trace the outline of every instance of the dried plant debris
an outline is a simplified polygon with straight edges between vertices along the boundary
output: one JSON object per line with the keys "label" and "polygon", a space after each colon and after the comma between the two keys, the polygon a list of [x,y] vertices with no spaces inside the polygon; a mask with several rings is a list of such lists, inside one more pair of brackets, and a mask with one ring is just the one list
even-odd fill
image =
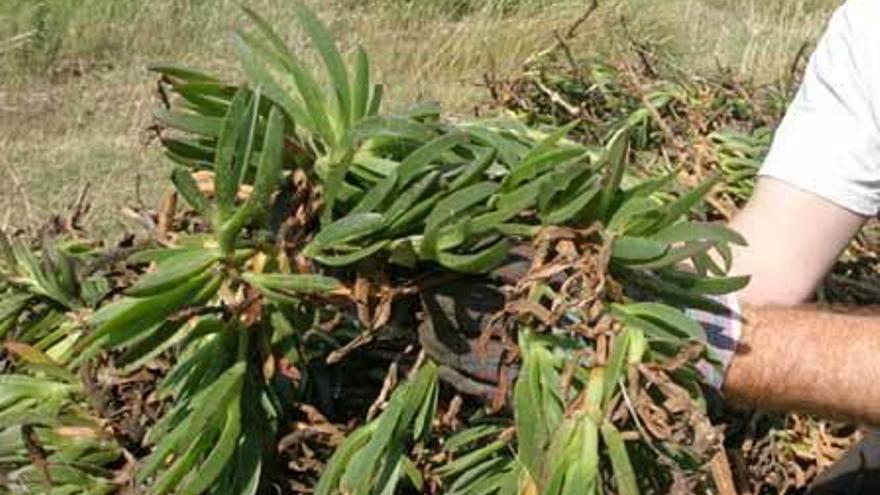
{"label": "dried plant debris", "polygon": [[[707,197],[709,218],[729,218],[751,194],[757,171],[770,146],[771,131],[778,123],[803,71],[803,50],[794,57],[791,76],[775,84],[759,86],[729,76],[723,71],[709,80],[678,72],[674,62],[644,44],[633,43],[631,56],[607,63],[594,60],[573,60],[562,45],[530,61],[521,75],[511,80],[485,79],[496,105],[510,110],[528,122],[576,123],[571,134],[587,142],[607,135],[622,122],[629,122],[636,130],[631,134],[630,145],[644,176],[656,175],[659,165],[682,167],[677,180],[688,188],[696,178],[720,174],[723,183]],[[717,422],[726,426],[729,457],[735,461],[736,485],[742,493],[801,493],[820,470],[827,467],[860,437],[853,427],[795,415],[786,416],[746,415],[740,413],[726,416]],[[819,296],[824,303],[875,304],[880,297],[873,221],[856,238],[821,288]]]}
{"label": "dried plant debris", "polygon": [[677,168],[683,185],[690,187],[715,173],[721,173],[725,186],[708,197],[712,213],[727,219],[750,194],[757,170],[769,147],[772,129],[778,122],[793,91],[800,64],[793,64],[794,77],[781,83],[762,86],[739,80],[723,71],[709,80],[682,73],[669,57],[642,44],[633,44],[630,52],[609,63],[592,59],[574,60],[564,46],[531,61],[522,74],[508,81],[487,76],[486,82],[497,105],[510,110],[527,122],[561,124],[576,123],[572,134],[589,143],[604,139],[624,124],[633,129],[630,141],[638,160],[634,166],[647,175],[656,174],[657,170]]}

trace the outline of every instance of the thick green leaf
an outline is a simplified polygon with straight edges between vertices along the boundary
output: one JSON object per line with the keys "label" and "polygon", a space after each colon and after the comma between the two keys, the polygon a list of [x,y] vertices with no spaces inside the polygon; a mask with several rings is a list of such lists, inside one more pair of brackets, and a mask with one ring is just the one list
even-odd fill
{"label": "thick green leaf", "polygon": [[629,353],[629,347],[631,331],[625,327],[620,333],[615,336],[611,350],[610,356],[604,372],[604,382],[603,389],[604,393],[603,404],[603,409],[613,397],[618,389],[618,383],[624,375],[625,367]]}
{"label": "thick green leaf", "polygon": [[264,37],[269,41],[271,48],[275,51],[277,56],[283,59],[288,59],[295,58],[293,53],[281,37],[272,29],[271,25],[260,16],[252,9],[244,5],[241,5],[242,10],[257,27]]}
{"label": "thick green leaf", "polygon": [[555,130],[536,145],[522,158],[521,162],[512,168],[510,174],[505,180],[504,189],[508,191],[515,188],[524,182],[529,180],[537,174],[536,165],[541,157],[553,151],[559,141],[565,137],[579,122],[572,122],[567,125]]}
{"label": "thick green leaf", "polygon": [[176,253],[165,259],[158,265],[156,270],[141,277],[133,286],[126,290],[126,295],[139,298],[152,296],[174,288],[205,271],[222,256],[219,251],[212,249],[193,249]]}
{"label": "thick green leaf", "polygon": [[380,111],[383,100],[384,89],[384,85],[380,84],[375,84],[373,87],[372,98],[371,98],[369,107],[367,111],[367,116],[376,116]]}
{"label": "thick green leaf", "polygon": [[444,442],[444,450],[454,453],[489,436],[498,435],[503,430],[499,425],[491,424],[483,424],[481,425],[473,426],[460,431],[446,438]]}
{"label": "thick green leaf", "polygon": [[675,181],[678,175],[676,171],[672,171],[654,178],[640,180],[635,184],[623,191],[623,202],[625,203],[633,200],[637,198],[647,198],[651,197]]}
{"label": "thick green leaf", "polygon": [[545,454],[552,438],[562,419],[563,409],[559,387],[560,379],[552,364],[552,359],[548,350],[544,348],[527,332],[522,332],[520,338],[520,347],[523,353],[523,366],[514,388],[514,411],[515,425],[519,450],[519,459],[528,471],[533,480],[541,480],[545,467]]}
{"label": "thick green leaf", "polygon": [[599,178],[591,177],[583,186],[576,196],[569,198],[562,202],[562,205],[541,215],[542,222],[547,225],[560,225],[565,224],[577,218],[578,214],[585,210],[597,195],[600,190],[597,183]]}
{"label": "thick green leaf", "polygon": [[632,303],[621,306],[621,309],[628,314],[648,321],[660,326],[669,328],[690,339],[702,342],[706,342],[706,337],[705,332],[700,325],[680,310],[664,304],[647,303]]}
{"label": "thick green leaf", "polygon": [[427,143],[409,154],[400,164],[398,171],[401,186],[405,187],[414,179],[419,175],[434,161],[438,159],[445,153],[454,147],[466,144],[468,141],[468,134],[460,132],[454,132],[439,137]]}
{"label": "thick green leaf", "polygon": [[631,221],[646,215],[654,215],[659,216],[659,210],[662,204],[657,200],[653,198],[636,196],[624,202],[613,215],[607,226],[609,231],[621,234],[627,232],[627,228]]}
{"label": "thick green leaf", "polygon": [[334,267],[350,265],[367,258],[381,251],[387,247],[391,241],[389,240],[382,240],[363,248],[349,253],[336,255],[328,254],[316,254],[311,257],[325,265]]}
{"label": "thick green leaf", "polygon": [[411,460],[407,457],[402,457],[400,464],[402,472],[410,481],[417,492],[424,493],[424,480],[419,470]]}
{"label": "thick green leaf", "polygon": [[419,405],[417,410],[412,408],[404,418],[411,423],[412,439],[417,442],[430,433],[431,424],[436,412],[439,391],[437,386],[438,374],[437,366],[433,361],[428,361],[419,368],[417,373],[412,380],[412,385],[408,392],[407,402],[414,406]]}
{"label": "thick green leaf", "polygon": [[439,172],[434,171],[427,174],[420,180],[404,190],[393,202],[384,213],[390,224],[412,210],[412,206],[433,186],[434,186],[440,176]]}
{"label": "thick green leaf", "polygon": [[[352,160],[354,156],[354,149],[350,148],[340,153],[332,153],[327,157],[325,157],[326,163],[316,162],[316,170],[323,179],[324,204],[322,208],[321,217],[321,225],[327,225],[332,221],[337,200],[344,197],[344,194],[348,185],[345,181],[346,175],[352,164]],[[360,192],[356,188],[353,192]]]}
{"label": "thick green leaf", "polygon": [[578,418],[578,424],[582,437],[578,450],[573,453],[574,462],[570,465],[561,494],[566,495],[595,494],[598,483],[599,473],[599,434],[597,425],[589,415],[585,414]]}
{"label": "thick green leaf", "polygon": [[319,135],[329,146],[333,146],[337,143],[338,137],[328,115],[325,96],[316,80],[299,59],[282,44],[283,51],[277,54],[279,59],[276,63],[272,54],[266,53],[269,49],[264,46],[244,33],[240,33],[242,40],[249,44],[252,53],[262,55],[266,64],[277,71],[277,77],[292,80],[292,85],[300,93],[300,98],[309,114]]}
{"label": "thick green leaf", "polygon": [[441,228],[436,237],[436,250],[443,251],[451,251],[465,243],[468,237],[471,233],[470,225],[470,221],[466,219],[451,224]]}
{"label": "thick green leaf", "polygon": [[671,225],[677,221],[699,203],[720,180],[720,175],[716,174],[703,182],[699,185],[691,189],[676,200],[668,205],[663,210],[663,219],[657,228],[662,228]]}
{"label": "thick green leaf", "polygon": [[336,450],[325,468],[315,489],[315,495],[335,495],[338,491],[338,484],[351,460],[370,440],[377,426],[377,422],[372,422],[356,430],[347,436],[343,442]]}
{"label": "thick green leaf", "polygon": [[482,249],[476,253],[462,254],[457,254],[444,251],[437,252],[437,261],[445,267],[458,272],[475,274],[488,272],[497,267],[506,259],[510,249],[510,242],[506,239],[501,239],[490,246]]}
{"label": "thick green leaf", "polygon": [[246,89],[239,89],[234,98],[224,119],[217,144],[214,162],[214,179],[220,216],[223,221],[230,215],[234,207],[238,188],[235,166],[236,154],[242,130],[242,124],[246,119],[250,94]]}
{"label": "thick green leaf", "polygon": [[101,344],[116,347],[131,341],[178,310],[192,303],[205,288],[213,285],[216,281],[210,273],[205,272],[170,290],[145,298],[125,298],[109,306],[106,306],[94,315],[93,322],[101,322],[85,340],[89,347],[80,357],[84,359],[97,349],[92,348],[92,344]]}
{"label": "thick green leaf", "polygon": [[208,490],[226,468],[235,454],[237,445],[240,440],[241,428],[241,419],[240,402],[236,398],[230,402],[226,409],[226,419],[221,434],[205,460],[192,474],[178,491],[179,495],[199,495]]}
{"label": "thick green leaf", "polygon": [[615,266],[615,274],[623,282],[630,285],[635,289],[655,300],[667,303],[677,307],[683,307],[699,309],[715,314],[726,314],[728,311],[726,307],[712,299],[689,291],[644,271],[632,270],[622,266]]}
{"label": "thick green leaf", "polygon": [[207,197],[204,196],[199,189],[189,170],[179,166],[175,166],[172,172],[171,178],[174,185],[178,192],[197,213],[209,221],[213,219],[212,211],[212,207]]}
{"label": "thick green leaf", "polygon": [[433,121],[439,120],[441,112],[439,102],[427,100],[429,101],[418,101],[409,105],[409,106],[399,114],[404,117],[422,122]]}
{"label": "thick green leaf", "polygon": [[493,148],[483,148],[478,151],[477,155],[471,163],[461,171],[461,173],[447,186],[450,191],[455,191],[472,184],[480,179],[485,172],[495,161],[498,155],[497,150]]}
{"label": "thick green leaf", "polygon": [[419,202],[402,215],[389,224],[387,231],[389,235],[399,235],[414,232],[416,228],[422,226],[420,221],[426,217],[436,206],[443,197],[443,192],[438,192]]}
{"label": "thick green leaf", "polygon": [[273,106],[268,117],[268,122],[256,175],[253,184],[253,190],[248,200],[235,216],[240,214],[249,220],[250,216],[259,211],[268,207],[271,196],[275,191],[281,178],[281,173],[283,166],[283,143],[285,128],[285,119],[278,107]]}
{"label": "thick green leaf", "polygon": [[2,322],[17,315],[26,308],[28,304],[34,296],[29,293],[15,293],[11,294],[4,294],[0,300],[0,322]]}
{"label": "thick green leaf", "polygon": [[311,256],[325,249],[336,247],[342,244],[357,240],[379,231],[385,224],[385,219],[383,215],[376,213],[362,213],[346,216],[321,229],[304,251],[307,256]]}
{"label": "thick green leaf", "polygon": [[617,306],[612,306],[609,311],[612,315],[623,323],[631,332],[638,332],[652,342],[664,342],[676,347],[681,347],[687,343],[687,339],[682,337],[679,333],[672,331],[667,328],[653,323],[647,320],[633,316],[623,310]]}
{"label": "thick green leaf", "polygon": [[194,69],[169,65],[151,65],[146,68],[152,72],[156,72],[165,76],[186,81],[219,83],[219,80],[208,74]]}
{"label": "thick green leaf", "polygon": [[521,214],[535,204],[544,184],[552,179],[548,175],[506,193],[500,194],[495,202],[496,210],[475,217],[470,223],[470,227],[474,233],[495,229],[503,223]]}
{"label": "thick green leaf", "polygon": [[228,253],[234,249],[234,240],[242,228],[259,216],[268,211],[270,200],[280,181],[283,164],[283,144],[285,124],[285,119],[277,107],[273,106],[268,119],[268,123],[263,145],[263,149],[258,166],[252,192],[244,205],[238,208],[230,219],[221,226],[220,233],[221,248]]}
{"label": "thick green leaf", "polygon": [[192,401],[192,409],[188,414],[183,422],[175,427],[172,433],[164,437],[137,473],[138,480],[142,482],[160,469],[170,455],[193,445],[202,434],[207,425],[218,424],[222,428],[222,418],[216,418],[216,410],[226,409],[232,398],[240,392],[244,377],[246,366],[243,362],[235,365],[227,370],[209,386],[204,388]]}
{"label": "thick green leaf", "polygon": [[219,137],[222,126],[222,120],[217,117],[211,117],[199,115],[192,113],[180,113],[160,108],[155,111],[155,117],[163,124],[174,129],[211,138]]}
{"label": "thick green leaf", "polygon": [[654,240],[671,244],[675,243],[699,241],[706,241],[737,244],[745,247],[746,241],[742,236],[733,230],[720,224],[711,224],[685,221],[675,224],[660,231],[650,237]]}
{"label": "thick green leaf", "polygon": [[385,177],[395,171],[399,165],[399,162],[392,159],[385,158],[375,155],[373,151],[363,149],[354,154],[352,170],[362,169],[367,173],[375,177]]}
{"label": "thick green leaf", "polygon": [[309,112],[284,90],[256,57],[253,51],[241,33],[237,33],[233,38],[233,43],[238,53],[240,62],[251,83],[260,86],[263,94],[284,110],[287,115],[298,127],[320,136],[319,131]]}
{"label": "thick green leaf", "polygon": [[249,108],[245,118],[243,118],[239,125],[241,126],[236,147],[236,158],[233,163],[233,167],[231,173],[232,180],[230,189],[233,196],[233,202],[237,195],[240,186],[244,181],[245,176],[248,172],[251,165],[252,157],[255,153],[255,148],[258,128],[260,121],[260,112],[262,97],[262,91],[260,86],[257,86],[251,93]]}
{"label": "thick green leaf", "polygon": [[[357,187],[363,189],[366,193],[366,188],[370,186],[375,185],[395,171],[399,163],[391,161],[391,169],[386,171],[378,171],[369,166],[365,166],[358,162],[359,154],[356,153],[349,169],[350,176],[345,179],[351,183],[356,183],[357,185],[352,187]],[[368,164],[375,166],[376,162]]]}
{"label": "thick green leaf", "polygon": [[[485,461],[473,466],[456,478],[447,488],[444,493],[451,495],[469,495],[479,489],[482,482],[488,478],[491,478],[509,468],[511,461],[509,458],[494,456]],[[500,493],[516,493],[513,491],[509,492],[501,491],[497,491],[501,489],[500,484],[493,489]]]}
{"label": "thick green leaf", "polygon": [[226,369],[233,364],[236,352],[236,338],[228,324],[214,319],[203,319],[186,335],[187,339],[175,365],[169,371],[166,377],[159,385],[157,392],[159,397],[163,399],[173,396],[177,399],[173,410],[169,411],[148,433],[145,439],[147,443],[157,442],[167,434],[167,428],[170,424],[162,424],[174,419],[174,409],[188,407],[188,400],[201,391],[206,384],[210,383]]}
{"label": "thick green leaf", "polygon": [[159,324],[154,331],[149,332],[143,338],[139,338],[132,342],[120,356],[116,359],[115,364],[122,373],[134,372],[165,352],[178,343],[183,340],[189,327],[183,319],[176,321],[166,321]]}
{"label": "thick green leaf", "polygon": [[352,459],[340,481],[340,486],[343,492],[351,492],[364,489],[363,487],[375,486],[373,478],[379,464],[387,457],[381,454],[392,446],[391,444],[400,438],[400,432],[407,426],[400,420],[405,408],[412,405],[405,404],[406,388],[396,390],[385,411],[377,418],[375,431],[361,451]]}
{"label": "thick green leaf", "polygon": [[370,66],[367,52],[362,47],[358,47],[356,54],[355,73],[355,78],[352,90],[352,121],[357,122],[366,115],[369,108],[371,88]]}
{"label": "thick green leaf", "polygon": [[698,294],[717,295],[721,295],[739,291],[747,286],[749,281],[750,277],[746,276],[730,277],[712,277],[700,275],[688,272],[670,269],[659,271],[658,275],[663,279],[673,283],[685,290]]}
{"label": "thick green leaf", "polygon": [[[733,263],[733,253],[729,244],[719,243],[714,246],[717,252],[722,259],[724,266],[717,269],[713,273],[720,276],[725,276],[731,270]],[[714,263],[714,259],[706,253],[705,256]]]}
{"label": "thick green leaf", "polygon": [[264,462],[263,457],[271,446],[267,442],[268,438],[274,438],[275,432],[270,428],[262,411],[264,397],[255,386],[250,386],[245,389],[245,395],[242,400],[243,417],[242,422],[244,432],[236,453],[236,460],[230,464],[235,469],[231,474],[230,495],[256,495],[262,479]]}
{"label": "thick green leaf", "polygon": [[271,274],[248,272],[243,275],[244,280],[251,284],[260,288],[264,288],[276,291],[288,292],[298,294],[318,294],[327,293],[342,287],[341,283],[336,279],[331,277],[314,274],[287,274],[273,273]]}
{"label": "thick green leaf", "polygon": [[188,91],[185,95],[181,94],[183,100],[180,107],[188,109],[198,114],[214,117],[223,117],[228,109],[228,103],[206,96],[193,92]]}
{"label": "thick green leaf", "polygon": [[621,236],[614,239],[612,247],[612,257],[629,262],[635,261],[640,262],[646,262],[651,260],[655,260],[665,255],[669,250],[669,246],[665,243],[646,238],[638,237]]}
{"label": "thick green leaf", "polygon": [[208,164],[213,163],[215,152],[215,148],[207,145],[198,139],[179,139],[164,137],[160,139],[163,146],[168,152],[196,163],[203,163]]}
{"label": "thick green leaf", "polygon": [[589,181],[598,181],[601,177],[590,170],[589,162],[583,155],[575,159],[558,164],[549,174],[553,178],[544,182],[538,201],[538,207],[539,213],[545,213],[552,207],[566,204],[570,199],[586,189],[585,183]]}
{"label": "thick green leaf", "polygon": [[511,212],[520,212],[535,205],[543,188],[553,179],[551,175],[546,175],[537,179],[527,183],[511,191],[505,192],[499,195],[495,205],[497,210]]}
{"label": "thick green leaf", "polygon": [[347,68],[333,38],[310,9],[309,10],[301,0],[294,0],[294,10],[301,26],[305,29],[322,59],[326,68],[336,96],[338,114],[343,128],[347,128],[351,122],[351,111],[352,105],[351,90]]}
{"label": "thick green leaf", "polygon": [[194,441],[191,447],[176,456],[168,466],[163,466],[163,469],[157,473],[156,479],[150,489],[150,495],[164,495],[171,492],[187,474],[197,469],[197,464],[198,458],[206,453],[210,449],[214,439],[212,433],[204,430]]}
{"label": "thick green leaf", "polygon": [[421,245],[423,255],[430,258],[436,251],[436,245],[441,227],[451,220],[456,219],[463,212],[485,201],[498,190],[499,184],[492,182],[486,181],[472,185],[451,193],[440,201],[433,209],[425,222],[425,238]]}
{"label": "thick green leaf", "polygon": [[515,167],[520,161],[520,157],[528,152],[528,147],[517,141],[509,139],[497,132],[488,128],[475,125],[469,125],[465,127],[474,142],[497,150],[502,161],[509,167]]}
{"label": "thick green leaf", "polygon": [[520,481],[523,477],[520,468],[512,463],[508,463],[504,468],[485,476],[471,484],[467,486],[465,490],[452,492],[448,495],[487,495],[513,493],[517,493],[521,490]]}
{"label": "thick green leaf", "polygon": [[501,440],[497,440],[458,458],[453,461],[446,464],[434,471],[438,475],[444,477],[449,477],[458,475],[469,471],[479,464],[489,459],[497,453],[509,447],[509,443]]}
{"label": "thick green leaf", "polygon": [[628,267],[644,270],[654,270],[671,267],[697,255],[705,252],[712,247],[712,244],[704,242],[692,242],[676,248],[670,249],[661,257],[651,260],[629,262]]}
{"label": "thick green leaf", "polygon": [[347,134],[345,141],[346,145],[354,147],[359,146],[362,141],[382,137],[395,138],[421,144],[426,143],[435,138],[435,134],[431,128],[418,122],[394,116],[371,116],[362,120],[352,127]]}
{"label": "thick green leaf", "polygon": [[599,213],[602,218],[608,218],[611,213],[611,209],[615,201],[619,197],[618,192],[622,181],[626,164],[626,156],[629,137],[629,128],[622,128],[615,133],[607,145],[601,160],[605,169],[605,173],[602,184],[602,191],[599,208]]}
{"label": "thick green leaf", "polygon": [[174,164],[191,170],[210,170],[212,167],[212,161],[204,161],[191,158],[178,154],[167,148],[164,151],[164,156]]}
{"label": "thick green leaf", "polygon": [[221,117],[225,116],[231,101],[237,89],[236,87],[214,82],[188,82],[190,83],[179,84],[174,86],[174,90],[184,99],[184,105],[189,107],[197,112],[205,115]]}
{"label": "thick green leaf", "polygon": [[[524,170],[520,167],[514,171],[520,173],[516,176],[512,173],[505,179],[504,184],[509,186],[504,189],[509,191],[518,187],[522,188],[537,177],[549,178],[545,183],[550,187],[545,187],[546,192],[542,195],[545,200],[550,197],[556,192],[565,190],[571,182],[574,177],[584,172],[587,167],[585,152],[579,148],[560,148],[544,153],[525,164],[530,168]],[[509,184],[517,184],[515,187]]]}
{"label": "thick green leaf", "polygon": [[377,211],[380,207],[392,194],[395,190],[398,180],[398,173],[395,171],[390,174],[376,183],[373,187],[366,191],[361,199],[347,214],[349,215]]}
{"label": "thick green leaf", "polygon": [[617,492],[620,495],[639,495],[639,491],[635,473],[627,451],[625,443],[621,434],[613,424],[606,422],[602,425],[601,431],[604,442],[608,449],[608,454],[610,458],[616,484]]}

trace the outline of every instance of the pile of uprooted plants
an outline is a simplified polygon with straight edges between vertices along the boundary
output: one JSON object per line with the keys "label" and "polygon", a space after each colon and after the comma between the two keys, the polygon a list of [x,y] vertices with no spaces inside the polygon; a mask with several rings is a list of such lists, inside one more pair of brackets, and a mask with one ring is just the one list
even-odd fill
{"label": "pile of uprooted plants", "polygon": [[[485,82],[495,103],[529,124],[573,125],[571,134],[585,143],[606,138],[622,125],[630,127],[631,172],[645,178],[666,172],[675,172],[677,181],[688,188],[712,176],[719,176],[721,184],[706,195],[703,213],[709,219],[728,221],[751,195],[758,170],[769,149],[773,132],[795,92],[806,61],[807,44],[793,56],[788,76],[771,84],[756,84],[722,69],[706,79],[682,72],[675,56],[652,44],[633,41],[613,60],[575,59],[561,36],[554,46],[528,62],[519,77],[502,79],[487,75]],[[830,465],[861,436],[853,426],[818,420],[802,415],[773,415],[755,411],[732,411],[720,405],[711,414],[716,424],[723,425],[728,459],[737,493],[800,493],[818,473]],[[819,300],[825,303],[872,304],[880,295],[877,279],[878,265],[876,223],[871,221],[852,243],[818,292]]]}
{"label": "pile of uprooted plants", "polygon": [[[488,81],[497,102],[519,114],[514,118],[452,122],[429,104],[391,115],[382,110],[383,87],[372,80],[368,56],[362,49],[344,57],[315,15],[295,1],[299,21],[324,67],[319,76],[256,13],[245,11],[251,23],[233,37],[245,82],[180,67],[153,67],[160,78],[157,117],[162,145],[173,165],[170,190],[157,210],[143,213],[157,226],[154,235],[107,246],[90,240],[78,227],[80,214],[55,221],[37,237],[0,235],[0,488],[3,492],[60,494],[447,493],[453,494],[684,493],[780,492],[801,487],[855,437],[853,429],[805,419],[721,414],[701,382],[696,363],[714,363],[702,330],[687,314],[687,310],[724,311],[711,297],[740,289],[748,279],[726,275],[737,234],[710,220],[730,215],[747,195],[781,106],[773,91],[733,82],[662,79],[643,53],[640,67],[554,62],[554,49],[516,81]],[[859,299],[870,289],[841,271],[837,295]]]}

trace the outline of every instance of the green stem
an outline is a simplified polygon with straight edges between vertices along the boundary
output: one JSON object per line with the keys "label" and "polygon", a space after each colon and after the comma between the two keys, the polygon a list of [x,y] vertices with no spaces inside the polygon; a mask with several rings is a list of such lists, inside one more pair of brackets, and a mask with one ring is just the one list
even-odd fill
{"label": "green stem", "polygon": [[235,328],[238,333],[237,360],[239,362],[243,362],[247,359],[249,343],[249,329],[241,326],[242,325],[235,324]]}
{"label": "green stem", "polygon": [[602,400],[604,392],[604,385],[605,367],[596,367],[591,370],[587,386],[586,397],[586,405],[585,410],[593,420],[596,423],[600,422],[602,417]]}

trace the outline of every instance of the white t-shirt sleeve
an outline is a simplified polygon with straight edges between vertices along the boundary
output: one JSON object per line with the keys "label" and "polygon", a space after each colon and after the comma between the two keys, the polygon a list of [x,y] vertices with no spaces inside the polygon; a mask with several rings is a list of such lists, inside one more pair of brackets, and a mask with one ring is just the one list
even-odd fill
{"label": "white t-shirt sleeve", "polygon": [[760,172],[817,195],[856,213],[872,216],[880,212],[880,0],[850,0],[837,10],[808,65],[803,83],[776,133],[770,152]]}

